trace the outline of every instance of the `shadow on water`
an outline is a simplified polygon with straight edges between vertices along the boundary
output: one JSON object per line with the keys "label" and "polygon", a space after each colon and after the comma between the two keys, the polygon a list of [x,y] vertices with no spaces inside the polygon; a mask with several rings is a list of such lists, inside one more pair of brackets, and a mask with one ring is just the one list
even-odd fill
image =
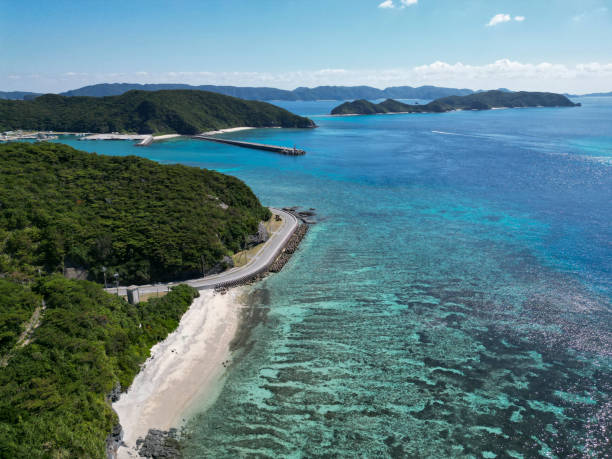
{"label": "shadow on water", "polygon": [[240,324],[235,336],[230,344],[230,352],[234,353],[234,363],[244,357],[255,344],[255,340],[251,340],[253,329],[261,324],[265,324],[270,308],[270,293],[265,286],[261,285],[250,288],[243,299],[244,303],[244,307],[241,311]]}

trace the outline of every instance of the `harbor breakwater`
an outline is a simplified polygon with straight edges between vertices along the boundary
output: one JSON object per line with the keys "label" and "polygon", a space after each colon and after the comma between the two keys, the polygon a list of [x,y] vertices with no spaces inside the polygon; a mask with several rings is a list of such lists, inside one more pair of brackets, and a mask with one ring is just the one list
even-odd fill
{"label": "harbor breakwater", "polygon": [[211,136],[201,135],[194,135],[193,139],[209,141],[231,145],[246,148],[262,150],[290,156],[299,156],[307,154],[305,150],[281,146],[264,144],[252,142],[236,141],[237,140],[225,139]]}

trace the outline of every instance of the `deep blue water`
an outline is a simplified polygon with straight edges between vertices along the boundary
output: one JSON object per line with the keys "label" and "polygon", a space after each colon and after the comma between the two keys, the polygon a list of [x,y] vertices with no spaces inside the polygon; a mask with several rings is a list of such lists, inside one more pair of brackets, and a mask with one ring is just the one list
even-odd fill
{"label": "deep blue water", "polygon": [[214,406],[189,422],[190,437],[185,441],[186,457],[286,456],[433,457],[535,457],[542,455],[565,457],[602,456],[611,449],[612,399],[612,98],[583,98],[581,108],[550,108],[355,117],[313,116],[329,112],[336,102],[285,102],[281,106],[313,117],[320,127],[314,130],[254,130],[231,134],[232,138],[296,146],[309,151],[305,157],[289,157],[206,142],[179,140],[137,149],[127,142],[67,142],[79,148],[102,153],[141,155],[162,162],[175,162],[216,169],[242,178],[266,205],[315,207],[320,222],[311,229],[301,248],[284,270],[251,288],[250,302],[260,318],[250,336],[250,344],[238,350],[222,393]]}

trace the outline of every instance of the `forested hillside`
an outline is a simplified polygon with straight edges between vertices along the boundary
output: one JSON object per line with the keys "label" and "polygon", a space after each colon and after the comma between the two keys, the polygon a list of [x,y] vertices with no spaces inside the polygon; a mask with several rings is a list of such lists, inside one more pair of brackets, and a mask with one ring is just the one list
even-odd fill
{"label": "forested hillside", "polygon": [[260,127],[309,128],[316,125],[309,119],[295,115],[286,110],[264,102],[249,101],[206,91],[176,90],[165,90],[156,92],[140,91],[130,91],[120,96],[98,97],[71,97],[49,94],[30,100],[0,100],[0,130],[12,130],[16,129],[106,133],[111,132],[163,133],[195,134],[211,130],[243,126]]}
{"label": "forested hillside", "polygon": [[138,157],[114,157],[85,153],[61,144],[40,144],[13,143],[0,146],[0,272],[11,278],[28,280],[34,278],[41,272],[63,272],[68,268],[74,268],[92,280],[103,282],[102,266],[110,273],[118,272],[122,284],[138,283],[199,277],[220,263],[225,255],[230,255],[243,248],[248,235],[256,233],[258,222],[269,218],[271,212],[261,205],[250,189],[238,179],[213,171],[179,165],[163,165]]}
{"label": "forested hillside", "polygon": [[[118,421],[110,406],[111,398],[127,388],[149,354],[150,348],[174,330],[198,292],[189,286],[176,286],[165,296],[135,305],[102,290],[102,266],[111,274],[118,271],[121,284],[198,276],[244,245],[248,235],[257,232],[258,222],[271,216],[247,186],[238,179],[211,171],[176,165],[163,165],[137,157],[110,157],[82,152],[61,144],[12,143],[0,145],[0,458],[105,458],[106,440]],[[71,280],[61,275],[71,269],[98,282]]]}
{"label": "forested hillside", "polygon": [[23,320],[34,305],[39,307],[44,297],[46,306],[39,325],[33,330],[27,342],[10,348],[3,347],[0,357],[0,458],[105,458],[106,439],[119,420],[108,402],[111,391],[127,388],[148,356],[150,348],[176,328],[181,317],[198,294],[196,290],[184,285],[175,287],[168,295],[133,306],[119,297],[104,292],[100,286],[91,282],[70,280],[56,274],[38,279],[31,287],[0,280],[0,293],[9,290],[15,304],[0,296],[0,329],[14,328],[17,317],[11,310],[20,309],[19,320]]}

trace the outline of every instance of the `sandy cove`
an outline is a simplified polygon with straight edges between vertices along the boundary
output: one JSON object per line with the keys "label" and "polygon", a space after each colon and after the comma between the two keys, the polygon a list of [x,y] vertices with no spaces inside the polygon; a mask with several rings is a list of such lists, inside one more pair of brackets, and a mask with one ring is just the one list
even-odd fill
{"label": "sandy cove", "polygon": [[173,427],[179,427],[189,416],[189,410],[196,406],[200,409],[215,400],[221,388],[225,373],[224,363],[230,358],[230,344],[238,329],[243,305],[240,300],[243,288],[233,288],[224,295],[208,290],[200,292],[200,297],[195,300],[183,316],[177,329],[164,340],[151,348],[151,357],[147,360],[130,387],[113,406],[119,417],[123,430],[123,440],[126,446],[119,447],[118,458],[130,458],[139,457],[135,448],[137,439],[145,437],[149,429],[167,430]]}

